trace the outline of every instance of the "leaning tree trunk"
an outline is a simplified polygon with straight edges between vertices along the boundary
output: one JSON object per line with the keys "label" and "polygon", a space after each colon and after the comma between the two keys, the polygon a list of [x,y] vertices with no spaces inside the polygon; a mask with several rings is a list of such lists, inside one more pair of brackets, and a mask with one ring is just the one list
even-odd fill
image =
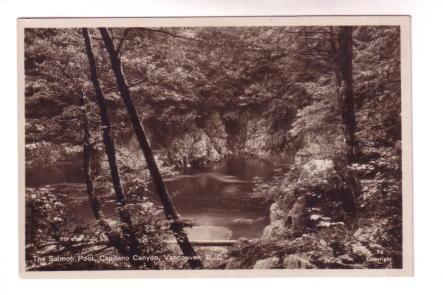
{"label": "leaning tree trunk", "polygon": [[85,43],[86,55],[87,53],[90,69],[90,77],[95,91],[96,101],[100,111],[100,115],[102,126],[102,135],[106,153],[111,173],[113,186],[119,208],[118,209],[120,220],[126,225],[122,226],[123,233],[128,237],[129,243],[129,250],[126,255],[131,258],[130,260],[132,265],[140,265],[140,262],[135,261],[133,256],[142,254],[140,244],[136,236],[129,213],[125,207],[127,201],[125,193],[121,182],[119,170],[117,163],[115,147],[111,132],[112,129],[107,110],[106,101],[104,96],[98,79],[97,68],[93,52],[92,50],[90,37],[87,29],[83,27],[82,32]]}
{"label": "leaning tree trunk", "polygon": [[87,192],[89,203],[94,216],[98,223],[104,231],[108,239],[110,244],[118,250],[118,252],[124,256],[128,256],[128,252],[126,249],[125,243],[113,229],[109,223],[105,218],[102,210],[100,202],[96,196],[91,174],[91,163],[92,147],[90,130],[88,117],[86,107],[86,99],[82,93],[79,97],[79,101],[82,112],[82,126],[84,135],[83,138],[83,169]]}
{"label": "leaning tree trunk", "polygon": [[348,26],[343,26],[338,29],[336,60],[339,73],[339,101],[341,109],[342,118],[346,128],[347,137],[349,148],[349,160],[354,158],[357,146],[355,138],[356,125],[354,101],[353,96],[353,71],[352,66],[353,52],[352,48],[353,44],[352,37],[352,27]]}
{"label": "leaning tree trunk", "polygon": [[141,123],[136,109],[133,103],[130,91],[121,68],[121,64],[116,51],[112,40],[106,28],[99,28],[101,34],[111,61],[112,68],[116,78],[117,84],[132,123],[134,132],[138,141],[161,202],[167,219],[171,222],[170,227],[184,255],[188,257],[191,268],[202,268],[202,262],[198,257],[184,230],[183,224],[180,220],[172,203],[151,149],[150,144],[145,134],[144,129]]}
{"label": "leaning tree trunk", "polygon": [[82,111],[82,116],[83,140],[83,169],[86,186],[89,201],[94,217],[98,220],[102,220],[104,217],[101,207],[101,205],[95,194],[94,187],[91,175],[91,161],[92,147],[88,116],[87,115],[85,98],[82,93],[79,98],[80,107]]}

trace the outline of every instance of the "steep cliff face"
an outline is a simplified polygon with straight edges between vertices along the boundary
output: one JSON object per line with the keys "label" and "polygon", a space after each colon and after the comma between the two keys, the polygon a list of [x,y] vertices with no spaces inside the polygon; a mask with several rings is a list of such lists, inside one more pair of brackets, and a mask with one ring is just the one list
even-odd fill
{"label": "steep cliff face", "polygon": [[[360,185],[350,169],[350,164],[347,158],[348,146],[345,140],[345,130],[340,115],[328,100],[320,100],[300,110],[292,126],[289,140],[294,148],[294,155],[290,170],[272,182],[270,186],[262,194],[273,200],[269,215],[270,224],[264,229],[261,239],[244,243],[238,243],[230,252],[230,259],[226,268],[236,265],[245,268],[279,268],[314,268],[347,267],[343,261],[357,261],[357,254],[346,248],[339,237],[346,237],[349,225],[353,223],[356,210],[355,202],[359,195]],[[352,259],[344,255],[349,250],[352,255]]]}
{"label": "steep cliff face", "polygon": [[344,130],[338,115],[333,110],[332,106],[322,103],[318,103],[304,109],[295,122],[291,131],[291,137],[298,147],[294,157],[294,162],[291,171],[281,180],[279,192],[275,197],[275,201],[270,209],[270,225],[265,228],[262,238],[269,239],[284,234],[302,234],[307,226],[313,228],[334,225],[334,222],[342,222],[346,216],[351,216],[355,214],[355,199],[358,194],[359,186],[357,181],[349,170],[346,157],[347,149]]}
{"label": "steep cliff face", "polygon": [[[273,116],[264,117],[260,112],[249,110],[230,112],[214,112],[200,122],[195,121],[182,126],[178,124],[168,127],[155,128],[148,119],[145,123],[145,129],[155,148],[154,152],[158,162],[165,173],[169,171],[187,166],[202,166],[219,161],[226,157],[240,155],[265,158],[272,154],[281,153],[291,153],[291,148],[286,140],[287,129],[272,128]],[[28,166],[30,172],[35,168],[41,170],[76,170],[80,176],[77,181],[81,180],[80,165],[76,165],[81,157],[81,145],[49,143],[44,142],[37,144],[30,144],[26,147],[28,159],[47,159],[43,161],[35,162],[29,161]],[[143,156],[136,141],[131,132],[114,134],[119,162],[132,169],[141,169],[143,165]],[[94,157],[96,164],[106,169],[106,161],[96,161],[105,157],[100,144],[95,147]],[[69,172],[64,172],[60,174],[61,180]],[[62,168],[71,163],[68,168]]]}
{"label": "steep cliff face", "polygon": [[[288,152],[290,149],[285,144],[286,130],[272,129],[272,118],[263,118],[259,113],[252,111],[244,111],[233,113],[222,113],[216,112],[210,115],[203,123],[198,124],[193,124],[184,131],[178,134],[174,134],[163,140],[162,146],[159,150],[168,160],[172,165],[179,166],[187,165],[196,166],[202,166],[211,162],[215,162],[232,155],[241,155],[261,157],[266,157],[272,153],[283,152]],[[161,134],[152,134],[156,139]]]}
{"label": "steep cliff face", "polygon": [[171,162],[176,165],[204,165],[210,162],[218,161],[229,154],[227,143],[228,136],[218,113],[215,113],[207,119],[203,127],[192,126],[187,132],[180,134],[169,139],[167,145],[169,148],[168,157]]}

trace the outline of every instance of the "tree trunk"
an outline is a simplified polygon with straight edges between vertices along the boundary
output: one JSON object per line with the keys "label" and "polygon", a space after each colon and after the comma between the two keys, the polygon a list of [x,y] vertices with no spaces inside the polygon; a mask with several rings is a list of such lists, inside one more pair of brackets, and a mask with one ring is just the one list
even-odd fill
{"label": "tree trunk", "polygon": [[331,31],[334,38],[331,38],[332,42],[332,47],[335,63],[335,75],[337,86],[337,104],[342,118],[347,147],[345,162],[339,164],[339,169],[347,188],[342,193],[344,210],[354,217],[356,213],[356,205],[355,201],[359,193],[359,182],[347,167],[348,163],[353,161],[358,153],[358,148],[355,136],[356,126],[355,111],[353,93],[353,54],[352,27],[348,26],[341,26],[335,31],[333,26]]}
{"label": "tree trunk", "polygon": [[201,260],[197,257],[196,253],[185,232],[184,231],[183,224],[180,220],[172,203],[163,180],[151,149],[150,144],[145,134],[144,129],[141,123],[136,109],[133,103],[131,95],[121,68],[121,64],[116,51],[112,40],[106,28],[99,28],[101,34],[111,61],[112,68],[115,75],[118,87],[126,107],[133,126],[133,129],[143,153],[146,162],[164,210],[166,217],[170,222],[170,227],[184,255],[188,257],[191,268],[202,268]]}
{"label": "tree trunk", "polygon": [[83,118],[82,119],[84,136],[83,139],[83,169],[87,191],[89,202],[94,216],[98,221],[104,218],[100,203],[95,194],[94,188],[91,176],[91,154],[92,150],[91,143],[91,139],[89,127],[89,122],[86,109],[85,97],[83,95],[79,96],[79,100]]}
{"label": "tree trunk", "polygon": [[114,231],[109,223],[104,217],[104,215],[102,211],[100,202],[97,197],[95,193],[94,187],[91,175],[91,160],[92,148],[88,117],[86,109],[86,100],[82,93],[79,97],[80,106],[82,110],[82,126],[84,134],[83,141],[83,169],[89,202],[94,216],[98,223],[104,231],[111,245],[117,249],[119,253],[125,256],[128,256],[128,252],[126,249],[125,243]]}
{"label": "tree trunk", "polygon": [[140,262],[133,260],[133,255],[140,255],[141,253],[140,245],[135,233],[129,213],[125,208],[126,202],[126,198],[121,181],[117,162],[114,142],[111,133],[112,129],[107,110],[106,101],[101,89],[100,83],[98,79],[96,62],[94,56],[91,45],[90,37],[87,29],[83,27],[82,32],[85,43],[86,55],[87,53],[90,69],[90,77],[95,91],[96,101],[100,111],[100,115],[102,126],[102,135],[106,153],[111,173],[113,186],[115,192],[120,220],[125,224],[122,228],[123,233],[126,235],[129,241],[129,250],[127,254],[131,259],[131,264],[136,265],[140,265]]}
{"label": "tree trunk", "polygon": [[352,37],[352,27],[348,26],[339,27],[337,45],[338,45],[337,52],[337,65],[339,70],[340,80],[339,79],[340,87],[340,98],[342,118],[347,130],[346,130],[349,149],[349,159],[353,159],[355,155],[356,144],[355,135],[356,126],[355,113],[353,94],[353,72],[352,65],[353,53],[352,48],[353,44]]}

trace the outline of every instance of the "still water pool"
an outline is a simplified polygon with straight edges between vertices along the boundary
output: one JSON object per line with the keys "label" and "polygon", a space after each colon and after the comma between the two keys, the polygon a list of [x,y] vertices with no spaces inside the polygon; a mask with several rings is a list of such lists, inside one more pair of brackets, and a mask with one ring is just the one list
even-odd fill
{"label": "still water pool", "polygon": [[[251,198],[250,194],[253,190],[253,178],[258,177],[268,181],[282,165],[275,161],[244,158],[230,158],[203,168],[186,168],[180,175],[164,178],[168,190],[179,215],[184,219],[190,220],[194,226],[187,229],[191,240],[203,240],[236,239],[243,237],[248,239],[260,237],[264,228],[268,223],[269,205],[259,200]],[[87,223],[94,220],[88,201],[84,185],[81,181],[81,170],[76,181],[51,183],[47,184],[41,183],[37,186],[54,187],[63,195],[76,203],[75,211],[78,217]],[[114,210],[115,206],[110,195],[109,199],[102,200],[104,203],[103,210],[106,216],[115,215]]]}

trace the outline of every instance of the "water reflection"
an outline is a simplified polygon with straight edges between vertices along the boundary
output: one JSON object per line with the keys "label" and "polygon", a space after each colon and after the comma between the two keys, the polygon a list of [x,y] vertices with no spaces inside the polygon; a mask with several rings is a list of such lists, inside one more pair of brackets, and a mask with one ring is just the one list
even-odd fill
{"label": "water reflection", "polygon": [[[205,168],[187,169],[186,174],[164,179],[173,198],[174,204],[182,217],[192,220],[197,226],[189,230],[190,235],[196,239],[216,239],[220,237],[220,232],[231,233],[230,238],[237,239],[241,237],[250,238],[259,237],[267,223],[268,204],[261,203],[247,197],[253,188],[252,178],[259,176],[266,180],[272,178],[274,165],[268,161],[254,159],[232,158]],[[202,226],[207,228],[212,230],[203,230]]]}
{"label": "water reflection", "polygon": [[[253,177],[260,177],[266,180],[270,179],[275,173],[276,164],[273,162],[255,159],[231,158],[204,168],[189,168],[182,174],[164,179],[174,204],[181,217],[192,221],[195,226],[187,230],[192,240],[199,240],[251,238],[259,237],[267,223],[269,204],[265,204],[249,198],[249,194],[253,191]],[[33,185],[40,186],[45,185],[54,189],[62,196],[66,196],[76,204],[75,210],[78,216],[86,222],[95,222],[88,201],[84,184],[81,177],[81,169],[73,169],[72,164],[70,168],[64,166],[58,169],[56,174],[51,171],[27,171],[27,186]],[[106,216],[115,215],[112,194],[111,190],[107,197],[101,198],[104,203],[103,209]],[[70,177],[66,177],[69,173]]]}

